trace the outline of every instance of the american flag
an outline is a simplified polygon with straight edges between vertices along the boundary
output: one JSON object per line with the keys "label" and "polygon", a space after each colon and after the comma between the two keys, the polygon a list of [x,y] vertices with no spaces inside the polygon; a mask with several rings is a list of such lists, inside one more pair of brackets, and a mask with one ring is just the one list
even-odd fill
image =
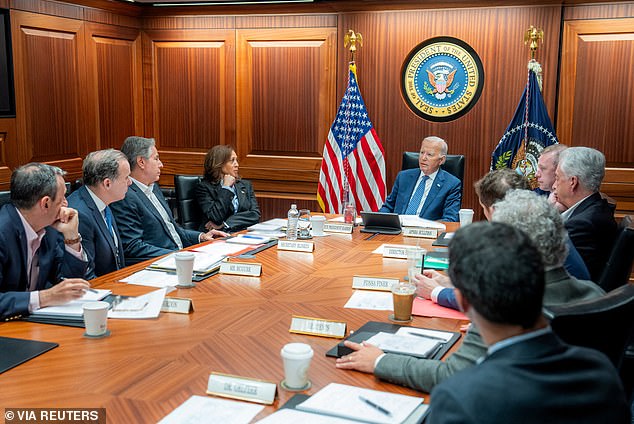
{"label": "american flag", "polygon": [[382,206],[386,196],[384,150],[371,122],[357,84],[356,67],[352,62],[349,68],[349,78],[347,88],[334,121],[330,129],[327,142],[324,147],[317,197],[322,210],[326,213],[342,213],[344,195],[348,192],[358,211],[377,211]]}

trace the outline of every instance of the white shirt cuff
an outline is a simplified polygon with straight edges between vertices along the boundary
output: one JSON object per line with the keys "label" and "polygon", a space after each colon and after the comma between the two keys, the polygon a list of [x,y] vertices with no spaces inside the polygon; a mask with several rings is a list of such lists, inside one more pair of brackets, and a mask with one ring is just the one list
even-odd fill
{"label": "white shirt cuff", "polygon": [[31,313],[39,309],[40,309],[39,292],[40,291],[31,291],[30,294],[29,304],[28,309],[30,314]]}
{"label": "white shirt cuff", "polygon": [[378,357],[376,359],[374,364],[374,368],[375,370],[378,365],[380,361],[386,354],[387,353],[384,353],[382,354]]}
{"label": "white shirt cuff", "polygon": [[441,291],[447,287],[439,286],[433,289],[430,296],[432,301],[435,303],[438,303],[438,297]]}

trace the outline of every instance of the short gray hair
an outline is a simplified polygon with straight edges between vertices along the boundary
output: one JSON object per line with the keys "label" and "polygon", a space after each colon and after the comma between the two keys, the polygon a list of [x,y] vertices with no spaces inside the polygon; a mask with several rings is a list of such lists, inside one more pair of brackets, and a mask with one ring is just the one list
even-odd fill
{"label": "short gray hair", "polygon": [[128,160],[126,156],[120,151],[113,149],[107,149],[89,153],[84,160],[82,169],[83,171],[83,181],[85,185],[93,187],[97,185],[102,181],[108,178],[112,180],[117,178],[119,169],[120,162]]}
{"label": "short gray hair", "polygon": [[436,143],[440,143],[441,147],[441,155],[446,156],[448,152],[448,146],[445,140],[439,137],[435,136],[428,136],[423,139],[423,142],[428,141]]}
{"label": "short gray hair", "polygon": [[549,203],[546,196],[541,196],[532,191],[524,190],[510,190],[502,200],[497,202],[493,213],[492,220],[507,223],[525,232],[536,246],[542,256],[543,263],[546,268],[553,268],[562,266],[568,253],[568,248],[566,243],[567,233],[560,214],[553,205]]}
{"label": "short gray hair", "polygon": [[540,156],[548,154],[552,155],[553,162],[553,166],[556,168],[559,162],[559,158],[562,151],[569,147],[565,144],[558,143],[554,144],[548,146],[541,151]]}
{"label": "short gray hair", "polygon": [[559,160],[559,167],[565,176],[569,178],[574,176],[578,178],[580,185],[590,191],[598,192],[605,174],[605,156],[598,150],[586,147],[570,147],[561,152]]}
{"label": "short gray hair", "polygon": [[122,153],[127,157],[131,170],[135,169],[137,165],[136,161],[139,156],[149,160],[151,148],[156,145],[155,139],[136,136],[130,136],[125,139],[121,149]]}
{"label": "short gray hair", "polygon": [[18,168],[12,173],[10,185],[10,194],[11,200],[16,208],[26,210],[30,209],[43,197],[48,196],[53,199],[56,197],[58,189],[57,180],[58,176],[64,177],[66,173],[61,168],[42,163],[29,163]]}

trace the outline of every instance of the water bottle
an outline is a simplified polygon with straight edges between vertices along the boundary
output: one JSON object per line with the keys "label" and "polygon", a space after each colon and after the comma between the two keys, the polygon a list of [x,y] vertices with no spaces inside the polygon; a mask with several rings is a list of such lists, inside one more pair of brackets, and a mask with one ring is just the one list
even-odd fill
{"label": "water bottle", "polygon": [[288,218],[286,234],[286,240],[297,240],[297,226],[298,222],[299,214],[296,204],[292,204],[288,212]]}

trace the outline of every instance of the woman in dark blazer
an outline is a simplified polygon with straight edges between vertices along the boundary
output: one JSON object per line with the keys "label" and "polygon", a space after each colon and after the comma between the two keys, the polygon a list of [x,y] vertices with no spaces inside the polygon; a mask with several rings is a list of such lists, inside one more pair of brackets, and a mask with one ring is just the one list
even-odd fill
{"label": "woman in dark blazer", "polygon": [[206,220],[205,229],[220,229],[224,231],[239,231],[259,222],[261,214],[251,183],[245,180],[240,179],[238,172],[239,166],[236,153],[232,147],[224,145],[216,145],[207,152],[204,164],[204,177],[196,188],[196,198]]}

